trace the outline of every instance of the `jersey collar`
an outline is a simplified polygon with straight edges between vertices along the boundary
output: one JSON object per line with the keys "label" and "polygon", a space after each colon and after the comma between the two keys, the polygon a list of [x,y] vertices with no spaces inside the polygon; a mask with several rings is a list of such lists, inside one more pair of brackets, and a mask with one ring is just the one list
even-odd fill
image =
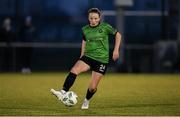
{"label": "jersey collar", "polygon": [[99,24],[95,26],[91,26],[89,23],[89,27],[94,28],[98,27],[101,23],[100,21]]}

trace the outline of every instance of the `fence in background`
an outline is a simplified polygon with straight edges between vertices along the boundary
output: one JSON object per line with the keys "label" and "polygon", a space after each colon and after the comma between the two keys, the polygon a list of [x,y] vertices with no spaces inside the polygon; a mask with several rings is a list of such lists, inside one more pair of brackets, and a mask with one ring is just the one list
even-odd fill
{"label": "fence in background", "polygon": [[[12,56],[11,61],[10,71],[17,72],[15,71],[20,71],[20,65],[22,61],[21,54],[19,51],[25,48],[33,48],[33,51],[31,61],[32,71],[66,71],[70,69],[75,62],[79,57],[81,44],[79,43],[11,43],[7,45],[6,43],[0,43],[0,51],[4,48],[10,48]],[[165,56],[166,52],[165,48],[167,44],[163,46],[162,44],[149,45],[133,44],[134,45],[128,44],[130,45],[125,45],[125,51],[123,67],[119,66],[122,64],[115,63],[111,61],[110,60],[109,71],[113,69],[113,70],[122,72],[137,73],[148,73],[159,72],[163,72],[164,68],[163,67],[160,63],[164,63],[162,57]],[[170,48],[175,47],[176,43],[172,42],[171,41]],[[110,55],[112,55],[113,44],[110,47],[111,52]],[[169,73],[171,68],[173,71],[172,64],[169,69],[169,70],[165,71]],[[170,51],[170,54],[175,51],[174,50]],[[1,70],[3,66],[0,66]],[[170,60],[170,62],[174,62],[172,61]],[[0,60],[2,57],[1,55]]]}

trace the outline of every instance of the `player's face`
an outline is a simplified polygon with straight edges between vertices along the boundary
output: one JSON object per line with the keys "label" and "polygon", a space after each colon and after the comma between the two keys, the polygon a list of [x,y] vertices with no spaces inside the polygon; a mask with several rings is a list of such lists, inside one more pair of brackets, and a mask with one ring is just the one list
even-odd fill
{"label": "player's face", "polygon": [[99,14],[95,13],[89,13],[88,19],[90,24],[90,26],[97,26],[98,25],[100,21],[100,17]]}

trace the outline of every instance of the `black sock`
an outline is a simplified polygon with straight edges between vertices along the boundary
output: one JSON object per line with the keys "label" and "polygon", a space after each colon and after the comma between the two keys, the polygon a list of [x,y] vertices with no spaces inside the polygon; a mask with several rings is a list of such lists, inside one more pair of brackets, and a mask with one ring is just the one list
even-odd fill
{"label": "black sock", "polygon": [[88,88],[86,95],[86,99],[89,100],[90,100],[97,90],[93,91],[89,91],[89,90]]}
{"label": "black sock", "polygon": [[77,75],[73,73],[70,72],[66,78],[66,79],[63,86],[63,90],[68,91],[69,91],[69,90],[73,84],[75,80]]}

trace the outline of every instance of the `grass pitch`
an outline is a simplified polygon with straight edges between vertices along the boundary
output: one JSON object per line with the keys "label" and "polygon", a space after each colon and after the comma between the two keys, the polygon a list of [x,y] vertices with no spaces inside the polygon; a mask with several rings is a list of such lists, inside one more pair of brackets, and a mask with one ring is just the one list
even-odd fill
{"label": "grass pitch", "polygon": [[62,116],[66,115],[77,116],[117,116],[125,115],[144,116],[169,116],[180,115],[180,75],[161,75],[153,74],[155,75],[141,74],[113,74],[111,73],[104,76],[99,85],[97,92],[91,101],[89,110],[81,110],[81,105],[86,93],[87,88],[90,80],[90,74],[85,74],[79,75],[76,81],[71,89],[77,93],[78,97],[78,103],[73,107],[66,107],[53,96],[49,92],[50,88],[59,89],[62,85],[65,79],[67,73],[34,73],[29,75],[15,74],[0,74],[0,115],[7,116],[9,115],[14,116],[43,116],[48,115],[52,116],[55,115]]}

